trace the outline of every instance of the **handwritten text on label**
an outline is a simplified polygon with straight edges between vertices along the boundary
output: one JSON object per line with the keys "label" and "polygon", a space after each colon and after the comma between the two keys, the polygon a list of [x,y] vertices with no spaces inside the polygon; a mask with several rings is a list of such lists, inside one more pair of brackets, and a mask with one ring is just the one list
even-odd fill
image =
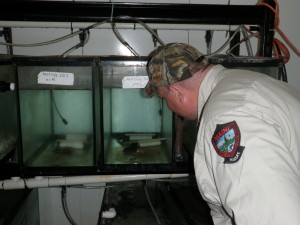
{"label": "handwritten text on label", "polygon": [[149,77],[147,76],[127,76],[122,79],[122,88],[144,88],[148,82],[149,81]]}
{"label": "handwritten text on label", "polygon": [[74,85],[74,75],[73,73],[55,72],[45,71],[41,71],[38,75],[38,84],[43,84],[62,85]]}

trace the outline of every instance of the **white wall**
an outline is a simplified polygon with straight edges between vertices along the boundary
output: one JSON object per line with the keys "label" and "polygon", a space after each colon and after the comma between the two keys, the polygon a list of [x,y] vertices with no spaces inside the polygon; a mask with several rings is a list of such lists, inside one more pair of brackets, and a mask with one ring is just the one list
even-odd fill
{"label": "white wall", "polygon": [[[278,0],[278,2],[280,6],[280,26],[281,28],[288,37],[297,48],[300,49],[300,17],[299,13],[300,5],[300,1],[298,0]],[[300,73],[299,68],[300,58],[289,48],[291,54],[291,58],[290,60],[286,65],[288,76],[288,82],[292,85],[298,88],[300,88]],[[276,37],[279,37],[277,33]],[[282,40],[281,38],[278,39]]]}
{"label": "white wall", "polygon": [[[87,225],[96,225],[98,221],[105,188],[101,189],[68,188],[67,188],[66,195],[66,202],[70,215],[74,221],[78,224]],[[61,193],[61,188],[38,188],[39,202],[39,224],[44,225],[61,225],[59,224],[69,225],[70,223],[67,218],[64,212],[62,204]]]}
{"label": "white wall", "polygon": [[[109,27],[98,26],[98,29],[91,30],[91,36],[89,41],[86,46],[71,53],[71,55],[132,55],[117,39]],[[67,28],[58,28],[61,26],[50,25],[53,27],[42,28],[44,23],[40,24],[41,28],[37,27],[28,28],[16,26],[13,27],[13,43],[34,43],[46,41],[61,37],[71,33],[71,24],[66,25]],[[295,45],[300,49],[300,27],[296,25],[300,23],[300,16],[297,14],[300,7],[300,1],[296,0],[278,0],[280,7],[280,18],[281,20],[280,27]],[[204,32],[199,30],[181,30],[159,29],[158,32],[160,36],[165,43],[172,42],[186,42],[191,44],[198,48],[201,52],[206,52],[204,37]],[[154,47],[151,36],[145,29],[121,29],[119,30],[123,37],[136,51],[139,55],[148,55]],[[14,54],[27,55],[61,55],[62,53],[78,43],[78,35],[73,38],[56,44],[39,47],[14,47]],[[289,83],[294,86],[300,88],[300,76],[296,66],[300,62],[300,58],[289,48],[291,52],[291,60],[286,64],[288,75]],[[163,0],[132,0],[130,2],[175,3],[211,4],[228,4],[228,0]],[[226,40],[225,31],[214,32],[214,37],[212,50],[215,50],[223,44]],[[256,3],[256,0],[231,0],[229,4],[235,4],[252,5]],[[0,45],[0,54],[6,54],[6,46]],[[7,25],[0,21],[0,27]],[[121,0],[116,2],[128,2],[130,1]],[[3,37],[0,37],[0,41],[3,42]],[[252,40],[253,44],[255,46],[256,41]],[[276,33],[276,37],[281,38]],[[74,32],[78,29],[74,28]],[[242,52],[244,47],[242,47]]]}

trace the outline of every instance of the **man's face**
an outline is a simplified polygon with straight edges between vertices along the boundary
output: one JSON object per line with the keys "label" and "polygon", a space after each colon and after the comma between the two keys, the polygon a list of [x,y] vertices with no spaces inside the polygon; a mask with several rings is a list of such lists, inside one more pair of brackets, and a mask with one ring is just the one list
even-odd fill
{"label": "man's face", "polygon": [[190,101],[191,96],[187,96],[189,95],[181,88],[181,89],[176,86],[176,84],[172,84],[174,85],[164,86],[158,86],[157,88],[157,92],[159,96],[165,100],[169,109],[178,115],[190,120],[193,120],[197,118],[197,101],[195,102]]}

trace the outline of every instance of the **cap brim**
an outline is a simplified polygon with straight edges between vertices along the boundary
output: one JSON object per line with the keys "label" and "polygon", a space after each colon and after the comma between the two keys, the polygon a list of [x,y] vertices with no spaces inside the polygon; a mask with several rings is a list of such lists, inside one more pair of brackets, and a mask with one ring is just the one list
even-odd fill
{"label": "cap brim", "polygon": [[148,83],[145,87],[144,90],[144,95],[146,98],[150,98],[153,97],[156,91],[156,87],[152,84],[149,82]]}

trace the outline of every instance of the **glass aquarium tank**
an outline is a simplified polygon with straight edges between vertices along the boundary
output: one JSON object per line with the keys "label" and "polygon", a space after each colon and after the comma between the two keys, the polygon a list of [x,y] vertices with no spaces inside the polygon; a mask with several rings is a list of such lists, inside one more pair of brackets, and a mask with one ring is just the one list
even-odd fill
{"label": "glass aquarium tank", "polygon": [[17,82],[19,101],[20,131],[21,135],[21,152],[20,156],[24,167],[29,168],[42,167],[46,168],[75,167],[90,167],[96,164],[96,154],[94,146],[94,124],[93,101],[93,77],[96,70],[94,59],[68,59],[62,60],[58,58],[21,58],[16,60],[17,70]]}
{"label": "glass aquarium tank", "polygon": [[71,57],[63,58],[62,57],[13,57],[13,72],[15,79],[16,90],[13,95],[16,103],[15,109],[15,133],[18,138],[17,145],[19,172],[21,176],[64,175],[79,175],[139,173],[170,173],[187,172],[191,165],[190,158],[177,158],[178,146],[183,149],[180,140],[184,137],[178,137],[177,127],[178,117],[168,109],[165,101],[156,95],[151,98],[144,97],[143,90],[148,81],[147,66],[148,59],[144,57],[111,56],[103,57]]}
{"label": "glass aquarium tank", "polygon": [[[144,97],[144,88],[148,81],[147,67],[148,57],[125,56],[54,57],[13,57],[0,60],[0,77],[1,85],[15,84],[14,91],[6,90],[0,92],[1,123],[0,130],[0,177],[23,177],[42,176],[123,174],[178,173],[193,173],[193,157],[197,131],[196,121],[185,121],[169,110],[164,100],[155,95],[151,98]],[[265,58],[231,58],[219,56],[210,58],[211,62],[221,64],[229,68],[245,68],[262,72],[277,79],[281,76],[279,71],[281,61]]]}
{"label": "glass aquarium tank", "polygon": [[174,118],[173,114],[168,108],[163,100],[156,95],[151,98],[144,98],[143,89],[149,80],[146,68],[147,61],[139,60],[135,61],[125,60],[111,60],[109,59],[101,61],[102,80],[103,124],[102,136],[103,150],[103,158],[105,165],[125,165],[131,164],[136,165],[140,164],[144,165],[167,164],[171,165],[173,158],[173,150],[174,130],[173,124]]}

